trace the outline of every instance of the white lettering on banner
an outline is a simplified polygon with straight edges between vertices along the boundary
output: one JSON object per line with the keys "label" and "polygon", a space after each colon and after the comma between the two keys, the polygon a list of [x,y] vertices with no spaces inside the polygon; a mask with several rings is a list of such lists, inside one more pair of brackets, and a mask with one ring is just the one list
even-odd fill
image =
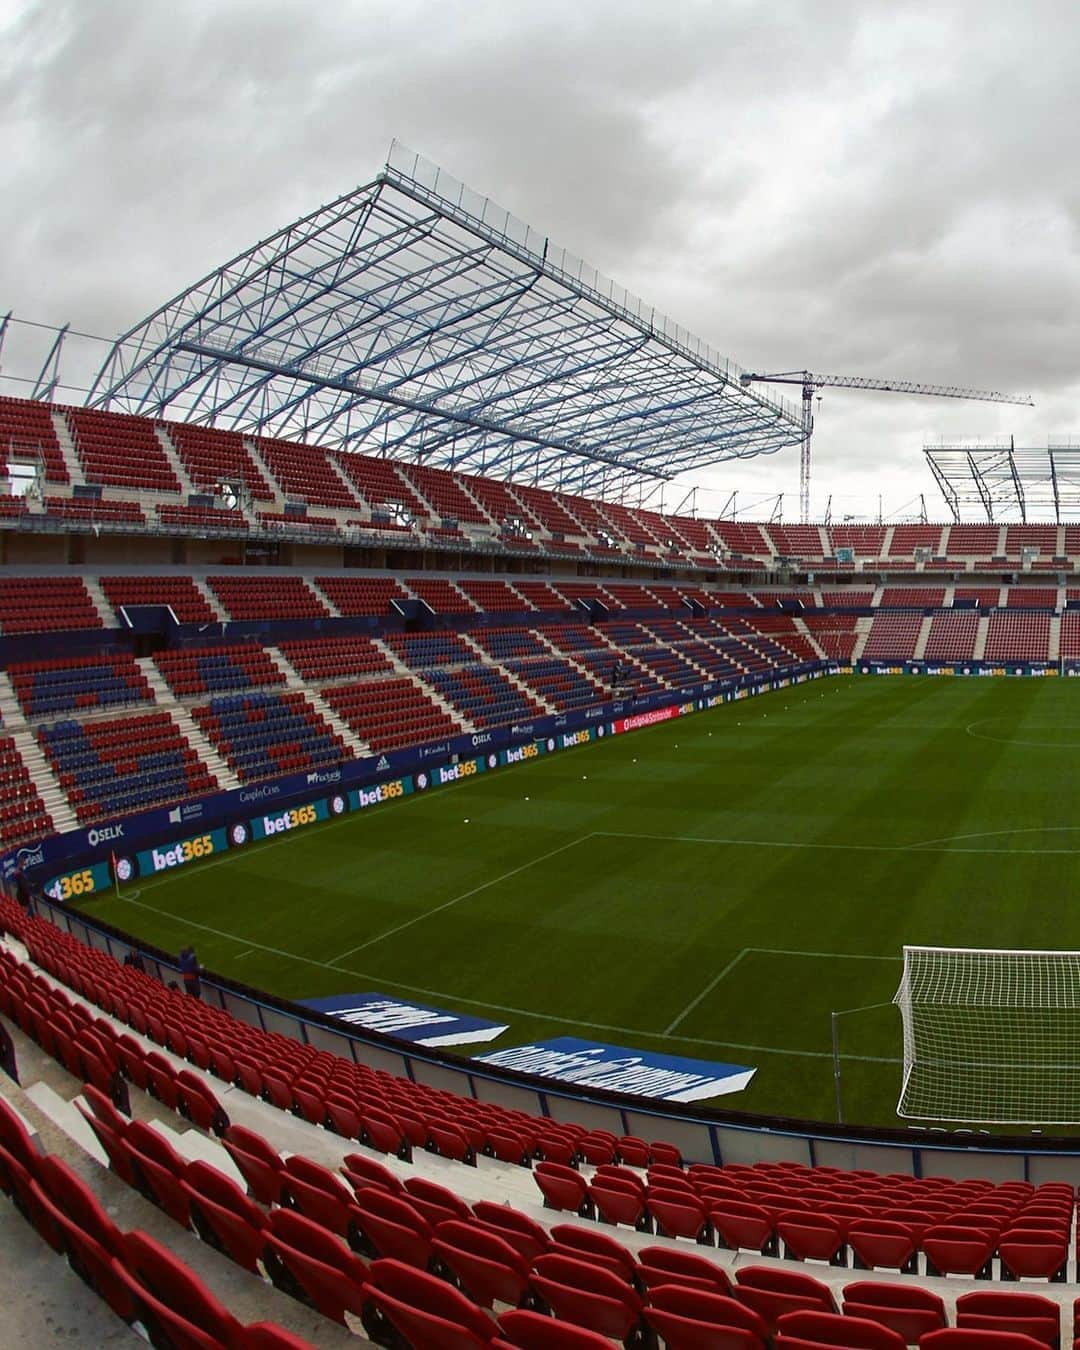
{"label": "white lettering on banner", "polygon": [[390,1001],[370,1003],[357,1008],[337,1011],[334,1015],[344,1020],[361,1025],[368,1029],[391,1033],[419,1026],[451,1023],[461,1020],[454,1015],[436,1013],[429,1009],[419,1008]]}
{"label": "white lettering on banner", "polygon": [[124,837],[124,824],[114,824],[92,829],[88,833],[87,837],[89,846],[94,847],[101,843]]}
{"label": "white lettering on banner", "polygon": [[448,767],[435,769],[435,779],[440,785],[456,781],[476,774],[477,770],[476,761],[470,760]]}
{"label": "white lettering on banner", "polygon": [[506,764],[513,764],[537,757],[539,752],[535,744],[531,744],[512,749],[506,750]]}
{"label": "white lettering on banner", "polygon": [[671,719],[679,715],[681,709],[677,706],[669,706],[617,720],[614,724],[615,733],[619,734],[648,726]]}
{"label": "white lettering on banner", "polygon": [[485,1055],[484,1062],[536,1075],[608,1090],[656,1096],[685,1091],[715,1081],[711,1076],[674,1071],[645,1065],[639,1056],[598,1063],[597,1058],[606,1054],[602,1047],[577,1054],[546,1050],[534,1045]]}
{"label": "white lettering on banner", "polygon": [[386,801],[402,797],[404,793],[404,785],[402,780],[394,780],[366,790],[358,789],[358,804],[361,809]]}

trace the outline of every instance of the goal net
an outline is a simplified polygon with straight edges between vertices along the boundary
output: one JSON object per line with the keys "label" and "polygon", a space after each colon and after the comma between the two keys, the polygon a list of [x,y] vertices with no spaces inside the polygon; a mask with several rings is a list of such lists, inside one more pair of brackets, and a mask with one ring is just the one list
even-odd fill
{"label": "goal net", "polygon": [[903,1021],[903,1080],[897,1112],[901,1117],[994,1124],[1057,1125],[1080,1123],[1080,952],[964,949],[905,946],[903,975],[894,999]]}

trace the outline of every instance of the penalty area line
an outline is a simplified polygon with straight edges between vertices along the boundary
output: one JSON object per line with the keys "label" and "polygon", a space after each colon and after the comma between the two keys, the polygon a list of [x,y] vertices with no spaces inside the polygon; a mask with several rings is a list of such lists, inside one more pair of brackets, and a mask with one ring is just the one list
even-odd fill
{"label": "penalty area line", "polygon": [[439,913],[443,912],[476,895],[588,840],[594,836],[590,833],[570,841],[481,884],[371,938],[336,957],[328,964],[332,966]]}
{"label": "penalty area line", "polygon": [[[548,1012],[489,1002],[471,997],[409,984],[374,973],[355,970],[297,954],[192,920],[179,917],[175,913],[130,898],[124,902],[193,929],[294,962],[357,978],[428,999],[546,1022],[571,1029],[577,1028],[657,1041],[674,1041],[689,1045],[751,1053],[826,1060],[832,1060],[831,1051],[817,1051],[728,1041],[605,1024]],[[843,1054],[841,1059],[852,1062],[898,1064],[903,1061],[895,1057]]]}

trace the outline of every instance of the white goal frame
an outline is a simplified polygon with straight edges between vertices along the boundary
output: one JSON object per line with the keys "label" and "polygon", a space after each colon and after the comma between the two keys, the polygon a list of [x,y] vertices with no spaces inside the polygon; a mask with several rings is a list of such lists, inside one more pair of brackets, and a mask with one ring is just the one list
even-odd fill
{"label": "white goal frame", "polygon": [[904,946],[903,973],[894,998],[903,1022],[903,1073],[897,1114],[900,1118],[998,1125],[1075,1125],[1080,1123],[1080,951]]}

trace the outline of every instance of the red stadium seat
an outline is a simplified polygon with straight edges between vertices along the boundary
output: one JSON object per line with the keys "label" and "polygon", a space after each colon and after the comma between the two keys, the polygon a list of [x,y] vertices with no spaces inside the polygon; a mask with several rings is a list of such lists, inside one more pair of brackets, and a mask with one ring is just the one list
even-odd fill
{"label": "red stadium seat", "polygon": [[345,1313],[361,1316],[365,1305],[368,1270],[364,1262],[334,1235],[303,1215],[284,1209],[271,1212],[265,1236],[264,1263],[272,1281],[276,1286],[337,1322],[345,1324]]}
{"label": "red stadium seat", "polygon": [[987,1290],[960,1295],[956,1305],[956,1326],[960,1328],[1020,1333],[1041,1342],[1055,1350],[1060,1343],[1061,1325],[1061,1309],[1057,1303],[1043,1295],[1017,1291]]}
{"label": "red stadium seat", "polygon": [[670,1350],[763,1350],[771,1344],[768,1326],[757,1312],[734,1299],[720,1294],[678,1285],[665,1285],[652,1290],[643,1314],[648,1324]]}
{"label": "red stadium seat", "polygon": [[925,1333],[944,1328],[947,1322],[944,1302],[939,1294],[921,1285],[907,1281],[885,1282],[858,1281],[846,1285],[843,1292],[843,1311],[845,1315],[873,1320],[896,1331],[910,1345],[916,1344]]}
{"label": "red stadium seat", "polygon": [[777,1350],[790,1350],[794,1347],[817,1346],[838,1350],[905,1350],[906,1342],[899,1333],[874,1320],[839,1314],[808,1311],[789,1312],[781,1317],[775,1343]]}

